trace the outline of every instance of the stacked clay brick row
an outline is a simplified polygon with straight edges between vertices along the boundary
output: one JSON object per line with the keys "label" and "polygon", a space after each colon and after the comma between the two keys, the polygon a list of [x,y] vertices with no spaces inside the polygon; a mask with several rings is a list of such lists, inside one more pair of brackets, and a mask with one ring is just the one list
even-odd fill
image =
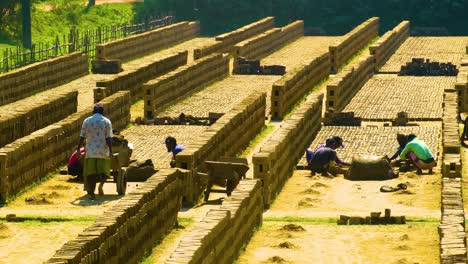
{"label": "stacked clay brick row", "polygon": [[176,70],[143,84],[143,90],[145,94],[144,98],[145,102],[144,109],[146,119],[152,119],[160,111],[165,107],[178,101],[190,95],[213,82],[225,78],[229,73],[229,56],[226,54],[214,54],[205,58],[193,62],[187,65],[180,67]]}
{"label": "stacked clay brick row", "polygon": [[274,17],[267,17],[263,19],[240,28],[230,32],[215,37],[216,41],[215,43],[194,50],[194,58],[199,59],[212,53],[231,52],[235,44],[257,35],[270,29],[274,28]]}
{"label": "stacked clay brick row", "polygon": [[461,66],[459,72],[457,76],[456,83],[455,87],[459,97],[458,100],[458,104],[459,110],[460,112],[464,112],[468,111],[468,64],[465,66]]}
{"label": "stacked clay brick row", "polygon": [[104,98],[122,90],[130,90],[132,98],[141,98],[143,95],[142,85],[146,82],[169,72],[187,63],[188,51],[184,51],[169,55],[141,65],[137,68],[129,70],[126,70],[118,74],[97,82],[96,83],[97,88],[94,89],[94,101],[98,102]]}
{"label": "stacked clay brick row", "polygon": [[59,121],[64,118],[77,111],[77,101],[78,91],[62,91],[53,89],[25,99],[0,107],[0,130],[1,134],[0,141],[0,148],[17,139],[25,136],[37,130]]}
{"label": "stacked clay brick row", "polygon": [[[71,153],[76,147],[80,134],[82,122],[91,115],[91,106],[90,109],[80,111],[73,114],[59,122],[34,132],[7,145],[0,149],[0,199],[4,200],[16,194],[25,187],[35,182],[48,173],[53,171],[61,164],[67,161]],[[119,92],[101,101],[104,107],[106,116],[113,122],[113,128],[122,129],[126,127],[130,120],[130,96],[128,92]]]}
{"label": "stacked clay brick row", "polygon": [[199,32],[199,22],[189,22],[185,21],[160,28],[140,34],[117,40],[103,44],[96,44],[96,55],[98,59],[118,59],[123,61],[127,61],[136,58],[141,57],[148,54],[171,46],[180,43],[197,36]]}
{"label": "stacked clay brick row", "polygon": [[442,135],[443,157],[442,170],[444,177],[461,177],[461,165],[460,146],[461,148],[459,133],[459,128],[457,118],[458,110],[457,105],[458,101],[457,94],[454,90],[446,90],[444,94],[444,108],[442,122]]}
{"label": "stacked clay brick row", "polygon": [[271,100],[271,114],[273,119],[282,119],[288,113],[298,100],[308,93],[316,85],[329,76],[330,62],[328,51],[322,55],[313,59],[306,65],[300,66],[288,72],[279,80],[274,83],[272,87]]}
{"label": "stacked clay brick row", "polygon": [[184,263],[201,264],[234,263],[241,249],[250,239],[255,228],[261,226],[263,208],[262,201],[261,182],[257,180],[246,180],[241,181],[230,197],[225,200],[219,209],[211,209],[204,218],[197,222],[189,233],[183,236],[177,247],[166,262],[168,264],[180,264]]}
{"label": "stacked clay brick row", "polygon": [[185,181],[186,185],[185,195],[188,201],[195,201],[206,187],[206,182],[197,176],[197,171],[204,171],[204,161],[211,160],[216,160],[220,157],[225,156],[234,156],[246,146],[264,126],[266,103],[266,93],[255,92],[225,114],[206,130],[195,143],[186,146],[185,150],[176,156],[177,167],[191,170],[193,175]]}
{"label": "stacked clay brick row", "polygon": [[177,214],[181,207],[182,195],[182,183],[180,179],[185,171],[170,169],[163,169],[151,176],[146,182],[142,183],[133,191],[120,199],[117,204],[107,211],[74,239],[65,243],[47,263],[62,264],[97,263],[138,263],[147,251],[151,249],[156,242],[161,240],[164,236],[175,224],[177,220]]}
{"label": "stacked clay brick row", "polygon": [[465,226],[465,220],[462,191],[461,175],[451,178],[444,176],[442,183],[442,219],[438,229],[439,229],[440,243],[440,263],[444,264],[463,263],[467,263],[466,237]]}
{"label": "stacked clay brick row", "polygon": [[268,55],[281,48],[286,44],[295,40],[303,36],[304,28],[304,21],[297,21],[282,28],[275,28],[267,31],[259,35],[246,40],[239,43],[234,46],[235,52],[235,57],[244,57],[250,59],[260,59]]}
{"label": "stacked clay brick row", "polygon": [[379,30],[379,17],[372,17],[353,29],[353,30],[344,35],[342,39],[338,41],[334,44],[329,47],[331,60],[331,72],[337,72],[340,66],[347,62],[347,61],[353,57],[356,52],[362,49],[373,39],[378,36]]}
{"label": "stacked clay brick row", "polygon": [[61,56],[41,62],[35,63],[4,74],[0,74],[0,106],[17,101],[35,94],[60,85],[88,74],[88,57],[80,52],[76,52],[67,55]]}
{"label": "stacked clay brick row", "polygon": [[263,186],[263,197],[265,206],[269,206],[274,198],[288,179],[292,174],[295,167],[319,130],[321,126],[321,118],[323,93],[312,93],[307,98],[297,109],[293,111],[290,118],[284,121],[280,129],[274,132],[270,138],[261,148],[259,152],[254,154],[253,158],[254,170],[254,178],[262,180]]}
{"label": "stacked clay brick row", "polygon": [[410,25],[410,21],[403,21],[393,29],[387,32],[375,43],[370,47],[370,51],[373,56],[374,54],[375,64],[375,71],[378,71],[386,62],[390,57],[409,36]]}
{"label": "stacked clay brick row", "polygon": [[347,66],[330,81],[327,86],[326,108],[330,107],[337,111],[341,111],[350,102],[353,97],[368,80],[372,78],[374,71],[374,59],[372,55],[368,55],[358,59],[358,61]]}

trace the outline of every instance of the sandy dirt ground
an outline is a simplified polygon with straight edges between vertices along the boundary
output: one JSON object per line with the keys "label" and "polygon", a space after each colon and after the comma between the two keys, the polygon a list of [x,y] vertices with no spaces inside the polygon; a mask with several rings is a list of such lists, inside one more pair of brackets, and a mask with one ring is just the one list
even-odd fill
{"label": "sandy dirt ground", "polygon": [[292,223],[280,222],[267,222],[263,224],[262,229],[256,233],[244,252],[238,260],[237,264],[270,263],[281,263],[285,264],[300,263],[393,263],[398,264],[421,263],[439,263],[439,253],[437,223],[433,223],[384,226],[337,226],[333,224],[296,223],[292,225],[303,227],[304,231],[288,231],[292,229],[284,227]]}
{"label": "sandy dirt ground", "polygon": [[[104,186],[104,196],[96,195],[96,200],[90,200],[83,188],[83,184],[69,181],[73,176],[63,175],[55,175],[46,181],[31,188],[20,195],[0,209],[0,217],[4,217],[8,214],[15,214],[19,217],[28,217],[32,216],[37,217],[93,217],[100,216],[106,210],[115,205],[122,196],[118,195],[116,191],[116,185],[113,183],[106,183]],[[127,192],[135,189],[138,183],[128,183]],[[25,199],[35,197],[35,201],[30,202],[26,202]]]}
{"label": "sandy dirt ground", "polygon": [[33,220],[33,222],[13,223],[0,223],[0,264],[23,264],[42,263],[54,255],[56,250],[60,248],[64,243],[78,235],[83,229],[92,224],[92,221],[68,222],[61,222],[41,223]]}
{"label": "sandy dirt ground", "polygon": [[[337,217],[342,214],[361,216],[368,216],[370,212],[384,211],[385,207],[391,209],[393,214],[414,217],[427,217],[440,218],[440,211],[441,176],[437,170],[434,175],[417,175],[411,172],[401,173],[399,178],[385,181],[349,181],[340,176],[331,179],[326,177],[318,176],[310,177],[310,171],[296,171],[287,183],[268,211],[264,215],[265,217],[276,216]],[[404,183],[408,186],[407,190],[390,193],[379,192],[382,185],[395,186],[399,183]]]}

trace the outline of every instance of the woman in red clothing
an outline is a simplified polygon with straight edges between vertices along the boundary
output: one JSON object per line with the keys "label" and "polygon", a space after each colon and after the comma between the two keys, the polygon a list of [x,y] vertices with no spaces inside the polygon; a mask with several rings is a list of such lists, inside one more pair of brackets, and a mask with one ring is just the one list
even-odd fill
{"label": "woman in red clothing", "polygon": [[69,175],[76,176],[78,181],[82,181],[83,169],[83,165],[81,161],[80,160],[81,157],[84,157],[85,152],[85,148],[84,147],[80,149],[80,151],[81,155],[79,157],[77,154],[77,150],[71,155],[67,164],[68,172]]}

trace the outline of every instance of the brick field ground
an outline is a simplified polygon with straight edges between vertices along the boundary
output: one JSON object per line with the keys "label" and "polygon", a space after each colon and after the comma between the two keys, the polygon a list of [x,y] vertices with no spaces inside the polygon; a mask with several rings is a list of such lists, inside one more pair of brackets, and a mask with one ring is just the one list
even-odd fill
{"label": "brick field ground", "polygon": [[271,65],[279,64],[286,66],[286,71],[291,70],[301,65],[308,64],[312,59],[321,55],[329,50],[329,46],[342,37],[339,36],[305,36],[289,44],[280,50],[272,54],[261,60],[262,64]]}
{"label": "brick field ground", "polygon": [[353,98],[349,104],[345,107],[344,112],[355,112],[356,116],[360,117],[364,120],[382,121],[395,119],[398,112],[404,111],[408,113],[410,120],[441,120],[442,116],[442,106],[444,89],[449,88],[453,88],[455,83],[455,77],[419,77],[407,76],[385,75],[376,75],[366,83]]}
{"label": "brick field ground", "polygon": [[178,143],[184,145],[192,143],[209,127],[205,126],[162,126],[140,125],[136,125],[122,132],[125,137],[130,143],[134,144],[134,150],[132,154],[132,159],[142,160],[151,159],[156,168],[169,168],[169,164],[173,154],[167,152],[164,141],[167,136],[172,136],[176,138]]}
{"label": "brick field ground", "polygon": [[411,61],[412,58],[424,58],[439,62],[451,62],[456,65],[460,65],[461,59],[465,53],[465,48],[468,42],[468,37],[409,37],[390,58],[387,62],[380,70],[380,72],[391,72],[396,73],[400,71],[401,66]]}
{"label": "brick field ground", "polygon": [[170,107],[157,115],[162,117],[165,116],[177,117],[182,113],[198,117],[208,117],[209,112],[220,113],[226,113],[236,105],[246,98],[252,93],[256,91],[268,92],[267,101],[267,112],[269,112],[271,89],[273,83],[281,77],[279,76],[265,76],[243,75],[233,75],[221,81],[217,82]]}

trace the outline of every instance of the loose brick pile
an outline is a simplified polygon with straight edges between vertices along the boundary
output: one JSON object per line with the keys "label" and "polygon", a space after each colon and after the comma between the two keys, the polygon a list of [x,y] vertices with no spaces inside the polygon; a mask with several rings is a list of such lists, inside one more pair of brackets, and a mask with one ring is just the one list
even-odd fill
{"label": "loose brick pile", "polygon": [[263,208],[262,200],[261,183],[259,180],[245,180],[241,181],[230,197],[225,200],[219,209],[212,209],[198,222],[194,226],[190,232],[184,235],[180,241],[178,246],[171,255],[166,264],[186,263],[201,264],[234,263],[244,244],[247,244],[253,234],[253,230],[261,225]]}
{"label": "loose brick pile", "polygon": [[289,71],[279,80],[273,84],[271,94],[271,115],[273,119],[282,119],[288,113],[298,100],[308,93],[315,86],[329,76],[330,62],[328,51],[320,56],[313,59],[302,67],[298,67],[291,71]]}
{"label": "loose brick pile", "polygon": [[165,169],[156,173],[145,182],[140,184],[138,188],[120,199],[117,204],[107,211],[74,239],[65,243],[47,263],[53,264],[64,263],[72,264],[87,263],[136,263],[141,260],[145,253],[152,248],[155,243],[163,238],[168,231],[175,225],[178,212],[181,207],[183,184],[180,179],[185,177],[186,171],[171,169]]}
{"label": "loose brick pile", "polygon": [[118,59],[123,61],[127,61],[166,48],[197,36],[199,32],[200,27],[198,22],[190,22],[184,21],[143,33],[103,44],[96,44],[96,57],[99,59]]}
{"label": "loose brick pile", "polygon": [[284,121],[280,129],[276,130],[269,139],[263,145],[259,151],[253,155],[254,174],[254,178],[262,180],[264,204],[268,207],[287,180],[291,176],[296,165],[302,156],[305,150],[321,127],[320,121],[323,97],[322,93],[312,93],[307,98],[297,109],[293,111],[290,118]]}
{"label": "loose brick pile", "polygon": [[373,55],[361,57],[357,62],[347,66],[330,80],[327,85],[326,108],[332,107],[336,111],[341,111],[350,101],[354,96],[373,75],[374,71],[374,60]]}
{"label": "loose brick pile", "polygon": [[[324,126],[315,138],[310,146],[311,149],[315,149],[319,145],[325,143],[326,139],[336,136],[342,137],[344,142],[344,148],[338,148],[337,152],[340,159],[350,163],[355,156],[371,154],[381,156],[387,155],[390,156],[396,152],[398,145],[396,138],[397,133],[407,134],[414,133],[427,144],[432,153],[437,156],[439,151],[440,133],[440,127],[436,126],[416,126],[394,127],[356,127],[334,126]],[[307,163],[304,156],[300,163],[304,167]],[[306,148],[304,148],[302,153],[303,154]]]}
{"label": "loose brick pile", "polygon": [[77,111],[77,91],[63,91],[55,89],[46,91],[22,100],[0,107],[0,148],[17,139],[28,135],[33,132],[56,122]]}
{"label": "loose brick pile", "polygon": [[[91,109],[87,109],[75,113],[64,119],[52,125],[36,131],[9,144],[0,149],[0,199],[4,200],[16,194],[25,187],[35,182],[48,173],[53,171],[61,164],[67,161],[70,155],[77,145],[82,123],[85,119],[91,115]],[[107,116],[113,123],[113,128],[122,129],[126,127],[130,120],[130,96],[128,92],[119,92],[101,101]]]}
{"label": "loose brick pile", "polygon": [[372,17],[356,27],[351,31],[344,35],[342,39],[336,42],[330,46],[331,70],[333,72],[337,72],[340,66],[341,66],[354,56],[356,52],[364,48],[373,39],[378,36],[379,30],[379,17]]}
{"label": "loose brick pile", "polygon": [[208,87],[162,112],[158,116],[163,117],[167,116],[176,118],[182,113],[199,118],[208,118],[210,112],[223,114],[228,112],[235,106],[254,92],[268,92],[267,97],[267,114],[269,111],[271,86],[275,81],[279,79],[279,76],[259,76],[237,75],[233,75]]}
{"label": "loose brick pile", "polygon": [[80,52],[76,52],[67,55],[61,56],[44,61],[32,64],[4,74],[0,74],[0,106],[16,101],[46,90],[60,85],[88,74],[88,57]]}
{"label": "loose brick pile", "polygon": [[188,201],[195,201],[205,188],[207,183],[198,176],[195,172],[204,170],[204,161],[209,160],[216,160],[223,156],[234,156],[239,152],[244,149],[247,145],[264,126],[265,121],[266,93],[255,92],[225,114],[206,130],[194,143],[186,145],[186,149],[176,156],[177,167],[191,170],[193,174],[186,182],[186,197]]}
{"label": "loose brick pile", "polygon": [[156,126],[156,125],[136,125],[122,132],[122,133],[128,141],[134,145],[134,149],[132,155],[132,159],[142,160],[151,159],[156,169],[163,168],[169,168],[169,164],[172,157],[172,153],[168,153],[164,141],[166,137],[171,136],[175,137],[177,139],[177,143],[185,146],[197,143],[197,138],[201,136],[208,128],[207,126],[167,125]]}
{"label": "loose brick pile", "polygon": [[393,29],[385,33],[377,42],[370,46],[370,54],[374,55],[375,63],[375,71],[379,71],[380,69],[387,61],[399,47],[409,37],[410,21],[403,21]]}
{"label": "loose brick pile", "polygon": [[387,75],[376,75],[364,85],[344,109],[345,112],[354,112],[356,116],[360,117],[364,120],[381,121],[390,121],[397,117],[398,112],[407,112],[409,116],[409,120],[425,121],[436,120],[441,120],[442,116],[442,106],[444,89],[453,87],[455,83],[455,77],[420,77]]}
{"label": "loose brick pile", "polygon": [[173,53],[168,55],[164,55],[159,58],[147,62],[131,69],[127,69],[121,73],[107,77],[97,81],[96,84],[97,88],[94,89],[94,101],[97,102],[108,96],[109,96],[119,91],[126,90],[130,90],[132,98],[138,98],[143,96],[143,91],[142,87],[143,83],[167,73],[187,63],[188,51],[183,52]]}
{"label": "loose brick pile", "polygon": [[461,65],[466,43],[468,43],[468,37],[463,37],[410,37],[405,41],[401,45],[383,66],[380,70],[380,72],[393,73],[398,73],[403,65],[409,62],[414,58],[423,58],[442,63],[448,63],[450,62],[458,67]]}
{"label": "loose brick pile", "polygon": [[279,49],[288,43],[293,41],[303,36],[304,30],[304,21],[296,21],[282,28],[275,28],[267,31],[261,34],[243,41],[239,43],[234,46],[234,53],[236,57],[243,57],[249,59],[260,59],[270,54]]}
{"label": "loose brick pile", "polygon": [[145,104],[144,109],[145,113],[144,115],[146,119],[153,119],[157,113],[161,111],[165,107],[169,106],[214,82],[225,78],[229,73],[229,58],[227,54],[214,54],[196,61],[192,63],[181,67],[167,74],[143,84],[144,95]]}
{"label": "loose brick pile", "polygon": [[245,40],[273,28],[275,23],[274,22],[274,17],[267,17],[230,32],[220,35],[215,38],[216,42],[202,47],[194,50],[194,58],[198,59],[213,53],[232,52],[233,46],[237,43]]}

